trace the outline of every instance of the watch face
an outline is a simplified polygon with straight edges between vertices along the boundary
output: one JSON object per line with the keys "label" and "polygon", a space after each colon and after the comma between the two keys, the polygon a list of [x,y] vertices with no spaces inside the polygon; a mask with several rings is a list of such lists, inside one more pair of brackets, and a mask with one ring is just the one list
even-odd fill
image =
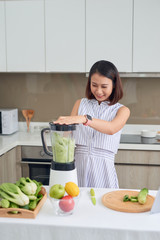
{"label": "watch face", "polygon": [[90,115],[86,115],[88,120],[92,120],[92,117]]}

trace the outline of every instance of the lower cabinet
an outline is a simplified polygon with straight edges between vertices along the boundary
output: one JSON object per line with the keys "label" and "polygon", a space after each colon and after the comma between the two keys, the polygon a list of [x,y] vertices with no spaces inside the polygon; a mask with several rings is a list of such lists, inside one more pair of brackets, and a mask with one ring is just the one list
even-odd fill
{"label": "lower cabinet", "polygon": [[132,151],[126,150],[119,150],[116,156],[115,161],[115,165],[118,177],[119,183],[119,187],[122,188],[137,189],[141,189],[145,187],[151,190],[157,190],[160,186],[160,151],[138,151],[130,150]]}
{"label": "lower cabinet", "polygon": [[16,147],[7,152],[1,156],[0,157],[0,184],[5,182],[9,182],[14,183],[21,177],[21,147],[19,146]]}

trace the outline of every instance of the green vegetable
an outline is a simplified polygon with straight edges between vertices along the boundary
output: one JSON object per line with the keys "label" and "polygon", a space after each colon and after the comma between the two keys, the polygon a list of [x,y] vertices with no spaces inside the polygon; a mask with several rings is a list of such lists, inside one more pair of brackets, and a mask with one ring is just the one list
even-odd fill
{"label": "green vegetable", "polygon": [[52,143],[53,147],[52,149],[53,153],[53,157],[54,161],[63,163],[68,162],[72,162],[74,159],[74,153],[75,145],[75,141],[69,138],[62,137],[61,135],[56,132],[54,132],[52,139]]}
{"label": "green vegetable", "polygon": [[91,189],[90,190],[90,194],[91,196],[95,196],[95,192],[93,188]]}
{"label": "green vegetable", "polygon": [[130,199],[128,195],[125,195],[123,198],[124,203],[125,202],[130,201]]}
{"label": "green vegetable", "polygon": [[37,180],[31,180],[37,185],[37,189],[35,194],[33,195],[37,196],[41,190],[42,186],[42,183],[40,182],[35,181]]}
{"label": "green vegetable", "polygon": [[138,197],[136,196],[131,196],[130,201],[133,202],[138,202]]}
{"label": "green vegetable", "polygon": [[18,186],[12,183],[4,183],[0,185],[0,197],[3,198],[4,198],[11,202],[18,204],[19,206],[23,206],[28,204],[29,203],[29,199],[28,196],[23,193]]}
{"label": "green vegetable", "polygon": [[138,202],[141,204],[145,204],[146,203],[146,199],[148,194],[148,189],[147,188],[143,188],[138,195]]}
{"label": "green vegetable", "polygon": [[10,202],[6,199],[2,199],[0,202],[0,207],[5,208],[9,208],[10,204]]}
{"label": "green vegetable", "polygon": [[43,195],[42,194],[38,196],[36,200],[31,200],[29,203],[29,208],[30,210],[34,210],[36,207],[39,201],[42,199]]}
{"label": "green vegetable", "polygon": [[[20,207],[16,204],[11,202],[10,204],[10,208],[18,208]],[[13,211],[11,211],[11,213],[16,214],[19,212],[15,210]]]}
{"label": "green vegetable", "polygon": [[91,200],[93,204],[93,205],[97,205],[96,204],[95,192],[93,188],[90,189]]}
{"label": "green vegetable", "polygon": [[16,184],[21,190],[21,191],[27,195],[33,195],[35,194],[37,189],[37,185],[28,177],[26,178],[22,177],[19,179],[20,180],[16,182]]}

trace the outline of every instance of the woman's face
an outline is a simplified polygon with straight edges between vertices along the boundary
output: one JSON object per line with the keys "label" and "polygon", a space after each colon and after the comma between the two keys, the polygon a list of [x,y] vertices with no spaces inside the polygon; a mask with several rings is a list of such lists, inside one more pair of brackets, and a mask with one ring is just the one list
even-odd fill
{"label": "woman's face", "polygon": [[107,101],[112,92],[113,88],[113,84],[111,79],[108,78],[97,73],[96,73],[91,76],[91,85],[90,83],[91,91],[92,93],[99,103],[99,104],[103,101]]}

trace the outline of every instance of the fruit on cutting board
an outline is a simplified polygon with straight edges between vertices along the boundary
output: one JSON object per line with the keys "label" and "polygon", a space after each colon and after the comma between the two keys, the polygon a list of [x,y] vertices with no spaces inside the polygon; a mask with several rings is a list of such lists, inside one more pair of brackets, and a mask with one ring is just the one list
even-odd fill
{"label": "fruit on cutting board", "polygon": [[79,188],[76,183],[72,182],[67,182],[65,185],[65,190],[68,194],[69,195],[73,197],[74,197],[78,196],[80,192]]}
{"label": "fruit on cutting board", "polygon": [[51,186],[49,193],[50,197],[57,199],[61,199],[64,195],[65,193],[65,189],[63,185],[59,184],[53,184],[55,185]]}
{"label": "fruit on cutting board", "polygon": [[62,197],[59,203],[59,206],[62,211],[67,212],[71,212],[69,211],[73,210],[75,204],[74,200],[72,196],[67,195],[67,196]]}

